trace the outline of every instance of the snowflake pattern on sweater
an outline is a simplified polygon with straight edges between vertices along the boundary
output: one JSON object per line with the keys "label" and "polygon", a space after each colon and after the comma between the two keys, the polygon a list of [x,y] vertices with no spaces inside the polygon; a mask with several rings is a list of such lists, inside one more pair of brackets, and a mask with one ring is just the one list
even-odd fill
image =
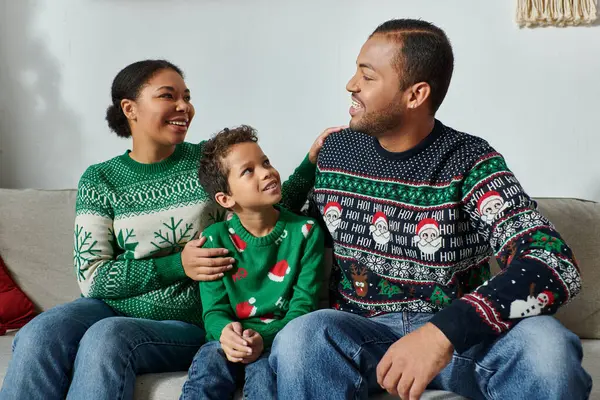
{"label": "snowflake pattern on sweater", "polygon": [[[77,196],[73,259],[77,279],[83,296],[101,299],[123,315],[158,320],[178,320],[202,324],[202,312],[198,285],[185,275],[181,262],[181,252],[187,243],[195,237],[208,225],[226,219],[226,212],[209,199],[197,177],[202,144],[183,143],[176,146],[174,153],[163,161],[152,164],[138,164],[127,153],[102,163],[90,166],[80,179]],[[314,181],[315,167],[306,159],[282,187],[283,202],[297,211]]]}
{"label": "snowflake pattern on sweater", "polygon": [[[332,283],[332,304],[335,308],[368,316],[401,311],[436,313],[431,321],[445,333],[459,352],[510,329],[519,320],[509,312],[532,295],[540,308],[535,315],[552,313],[578,293],[581,287],[579,272],[571,251],[549,221],[536,210],[536,205],[523,190],[501,156],[485,140],[450,129],[437,120],[433,132],[413,149],[403,153],[389,153],[375,139],[348,129],[330,136],[326,141],[318,161],[316,181],[310,207],[329,232],[335,255]],[[489,258],[495,256],[502,268],[502,272],[490,279]]]}

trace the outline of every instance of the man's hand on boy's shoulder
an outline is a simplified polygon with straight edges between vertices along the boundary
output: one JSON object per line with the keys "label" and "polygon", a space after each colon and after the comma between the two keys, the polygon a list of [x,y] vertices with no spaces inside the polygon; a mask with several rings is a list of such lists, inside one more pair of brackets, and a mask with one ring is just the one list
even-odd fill
{"label": "man's hand on boy's shoulder", "polygon": [[235,363],[244,361],[246,357],[252,356],[253,348],[250,347],[248,338],[242,336],[243,334],[243,328],[240,322],[231,322],[224,327],[221,333],[220,340],[221,346],[228,360]]}

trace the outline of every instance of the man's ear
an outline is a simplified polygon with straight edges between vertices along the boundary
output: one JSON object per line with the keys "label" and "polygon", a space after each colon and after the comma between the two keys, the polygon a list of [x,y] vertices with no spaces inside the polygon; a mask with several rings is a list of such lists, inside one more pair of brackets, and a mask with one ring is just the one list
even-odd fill
{"label": "man's ear", "polygon": [[431,88],[429,84],[425,82],[420,82],[413,85],[410,89],[408,103],[408,108],[415,109],[423,104],[430,98],[431,94]]}
{"label": "man's ear", "polygon": [[126,117],[130,120],[137,121],[137,108],[135,102],[129,99],[123,99],[120,103],[122,110]]}
{"label": "man's ear", "polygon": [[222,207],[227,209],[231,209],[234,207],[236,203],[231,195],[229,195],[223,192],[218,192],[215,196],[215,201]]}

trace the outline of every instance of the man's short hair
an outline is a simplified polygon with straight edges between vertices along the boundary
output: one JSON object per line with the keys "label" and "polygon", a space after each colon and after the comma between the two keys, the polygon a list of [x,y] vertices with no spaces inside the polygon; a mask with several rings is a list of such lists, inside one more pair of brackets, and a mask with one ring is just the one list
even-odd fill
{"label": "man's short hair", "polygon": [[453,72],[454,60],[452,48],[449,40],[443,30],[426,21],[411,19],[394,19],[383,23],[377,27],[370,37],[379,34],[384,35],[400,44],[398,53],[394,60],[394,65],[400,77],[402,91],[417,82],[427,82],[431,88],[431,112],[435,114],[446,96]]}

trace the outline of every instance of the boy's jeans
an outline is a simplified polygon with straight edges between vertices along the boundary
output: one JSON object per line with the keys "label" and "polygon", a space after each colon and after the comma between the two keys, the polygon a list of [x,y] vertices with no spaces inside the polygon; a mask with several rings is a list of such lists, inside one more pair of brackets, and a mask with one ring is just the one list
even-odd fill
{"label": "boy's jeans", "polygon": [[[428,322],[432,314],[396,313],[370,318],[335,310],[319,310],[293,320],[276,336],[269,361],[277,376],[277,393],[281,399],[314,399],[318,398],[339,399],[367,399],[368,395],[382,391],[376,381],[376,366],[391,344]],[[581,365],[582,355],[581,343],[577,336],[565,328],[551,316],[538,316],[524,319],[490,345],[478,345],[461,354],[455,353],[451,362],[430,384],[428,388],[446,390],[473,399],[587,399],[593,382]]]}
{"label": "boy's jeans", "polygon": [[276,384],[275,377],[269,365],[268,360],[269,353],[265,352],[254,362],[250,364],[234,363],[228,361],[218,341],[211,341],[201,347],[190,366],[188,379],[184,384],[180,400],[193,400],[197,399],[210,400],[219,400],[233,398],[236,388],[245,374],[243,387],[244,399],[267,400],[276,399]]}
{"label": "boy's jeans", "polygon": [[136,374],[187,370],[194,355],[204,340],[205,332],[195,325],[177,321],[157,321],[124,317],[120,316],[101,300],[81,298],[72,302],[58,306],[39,315],[18,332],[13,344],[13,353],[0,395],[1,400],[26,399],[30,400],[77,399],[91,400],[104,399],[109,400],[133,398]]}

